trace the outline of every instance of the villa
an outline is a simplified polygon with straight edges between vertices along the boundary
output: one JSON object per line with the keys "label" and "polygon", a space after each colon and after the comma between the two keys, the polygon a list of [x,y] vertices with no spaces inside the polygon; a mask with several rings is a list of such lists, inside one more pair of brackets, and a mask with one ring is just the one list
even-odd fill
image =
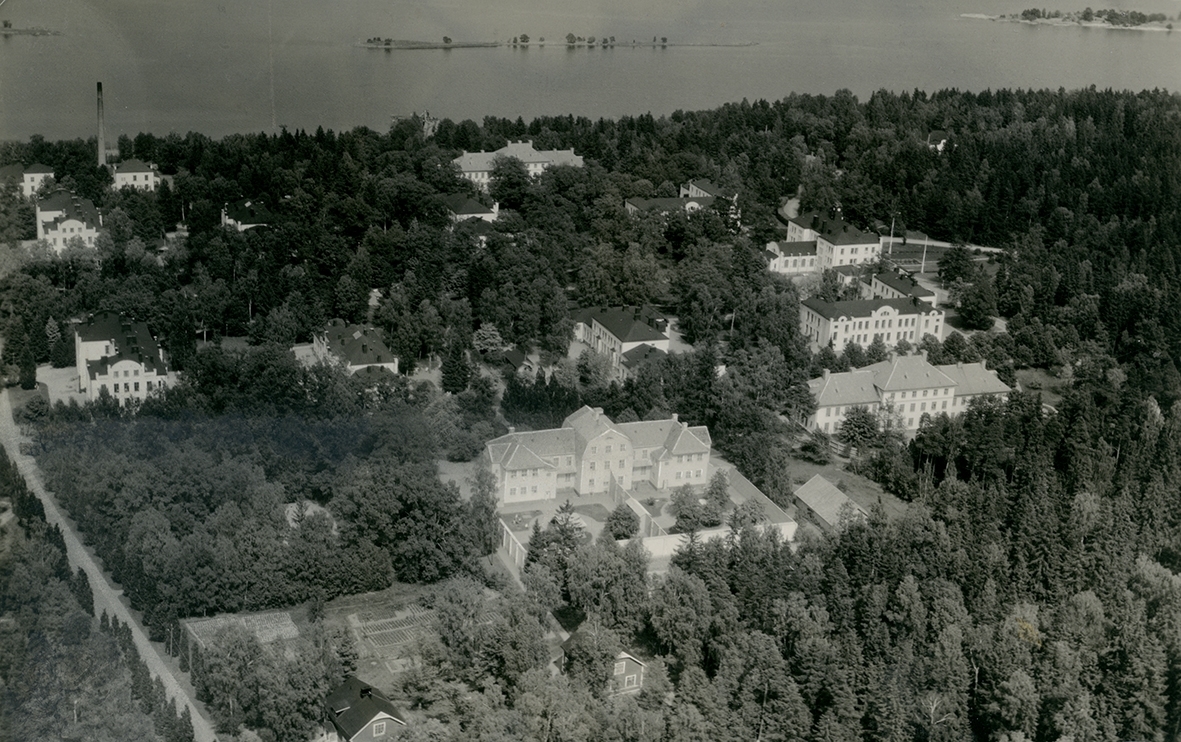
{"label": "villa", "polygon": [[492,152],[465,152],[452,161],[458,166],[462,176],[473,182],[482,189],[487,190],[497,157],[515,158],[524,164],[530,176],[536,177],[550,167],[556,165],[583,166],[583,158],[575,154],[573,150],[547,150],[541,151],[534,149],[532,141],[509,142],[506,146]]}

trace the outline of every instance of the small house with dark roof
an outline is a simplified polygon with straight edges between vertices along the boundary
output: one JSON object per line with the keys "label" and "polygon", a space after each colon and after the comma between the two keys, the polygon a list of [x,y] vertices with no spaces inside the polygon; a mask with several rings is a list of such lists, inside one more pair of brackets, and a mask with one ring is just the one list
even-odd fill
{"label": "small house with dark roof", "polygon": [[488,188],[493,168],[498,157],[515,158],[524,164],[529,175],[536,177],[550,167],[556,165],[583,166],[583,158],[575,154],[573,150],[535,150],[532,141],[510,141],[506,146],[492,152],[483,151],[471,153],[465,151],[453,161],[460,171],[461,175],[471,181],[484,190]]}
{"label": "small house with dark roof", "polygon": [[666,214],[682,211],[688,214],[692,214],[712,206],[716,200],[712,197],[683,197],[643,198],[633,197],[625,200],[625,208],[630,215],[647,213]]}
{"label": "small house with dark roof", "polygon": [[154,166],[137,159],[130,159],[114,165],[114,188],[132,187],[141,190],[155,190],[160,183],[160,174]]}
{"label": "small house with dark roof", "polygon": [[879,336],[887,346],[893,347],[902,339],[916,345],[927,333],[941,339],[944,325],[944,312],[918,299],[865,299],[831,302],[813,297],[800,302],[800,331],[808,340],[814,353],[828,344],[839,353],[848,343],[856,343],[866,348]]}
{"label": "small house with dark roof", "polygon": [[368,325],[357,325],[349,324],[340,319],[333,319],[324,330],[313,337],[313,354],[320,361],[342,365],[352,375],[359,371],[374,368],[381,368],[393,374],[398,374],[399,360],[388,348],[378,329]]}
{"label": "small house with dark roof", "polygon": [[599,409],[585,406],[566,418],[561,428],[526,432],[514,431],[486,443],[484,459],[497,482],[498,500],[501,504],[556,499],[561,490],[572,490],[576,494],[607,493],[613,481],[626,489],[643,480],[660,489],[689,484],[703,487],[707,482],[712,439],[706,426],[688,426],[675,416],[665,420],[615,423]]}
{"label": "small house with dark roof", "polygon": [[809,275],[817,272],[817,244],[815,240],[797,242],[781,241],[770,242],[766,245],[765,256],[768,261],[768,269],[773,272],[788,276]]}
{"label": "small house with dark roof", "polygon": [[921,285],[913,276],[891,271],[887,271],[872,275],[869,283],[862,282],[861,287],[861,294],[863,299],[905,299],[912,298],[928,303],[933,307],[937,307],[937,296],[936,292]]}
{"label": "small house with dark roof", "polygon": [[864,509],[828,480],[817,474],[796,490],[794,495],[799,511],[825,533],[834,533],[842,523],[850,519],[865,519],[868,514]]}
{"label": "small house with dark roof", "polygon": [[168,369],[162,350],[144,322],[133,321],[113,312],[102,312],[75,326],[75,351],[79,390],[92,401],[96,400],[105,392],[122,405],[131,400],[143,400],[152,393],[165,389],[176,381]]}
{"label": "small house with dark roof", "polygon": [[274,217],[264,204],[256,200],[243,198],[230,204],[225,204],[221,212],[221,226],[233,228],[240,232],[246,231],[253,228],[267,226],[273,222]]}
{"label": "small house with dark roof", "polygon": [[[637,693],[642,690],[646,668],[646,664],[631,653],[622,650],[616,655],[612,673],[607,691],[609,695],[619,695]],[[562,669],[565,670],[567,655],[574,646],[584,636],[581,628],[572,633],[560,646],[562,651]]]}
{"label": "small house with dark roof", "polygon": [[739,220],[741,215],[738,206],[738,195],[737,191],[723,188],[705,179],[694,179],[680,186],[679,195],[683,198],[708,198],[729,201],[728,209],[730,216]]}
{"label": "small house with dark roof", "polygon": [[101,215],[92,202],[88,199],[77,196],[63,189],[59,189],[47,198],[37,201],[35,207],[37,234],[37,240],[45,240],[56,253],[60,253],[72,239],[77,238],[87,247],[93,247],[102,223]]}
{"label": "small house with dark roof", "polygon": [[378,689],[350,675],[345,681],[330,692],[325,700],[326,719],[325,734],[319,738],[325,742],[358,742],[362,740],[386,740],[397,739],[406,723],[403,713]]}
{"label": "small house with dark roof", "polygon": [[53,169],[40,163],[35,163],[27,167],[19,164],[0,166],[0,185],[6,185],[11,184],[17,187],[26,198],[32,198],[44,183],[53,179],[54,173]]}
{"label": "small house with dark roof", "polygon": [[622,381],[636,377],[640,368],[666,357],[668,353],[645,342],[623,354],[620,361],[620,377]]}
{"label": "small house with dark roof", "polygon": [[575,341],[580,342],[607,358],[616,377],[622,376],[621,365],[624,354],[645,344],[667,353],[670,347],[667,319],[651,306],[622,306],[618,307],[598,307],[582,309],[574,314],[575,327],[574,331]]}
{"label": "small house with dark roof", "polygon": [[827,215],[811,212],[801,214],[788,220],[787,242],[806,242],[815,240],[817,247],[817,271],[849,265],[860,265],[877,261],[881,252],[881,239],[876,234],[864,232],[846,221],[837,208]]}
{"label": "small house with dark roof", "polygon": [[474,219],[482,220],[488,222],[493,222],[497,220],[499,215],[499,204],[494,202],[493,206],[490,208],[463,193],[441,197],[453,222],[459,222]]}

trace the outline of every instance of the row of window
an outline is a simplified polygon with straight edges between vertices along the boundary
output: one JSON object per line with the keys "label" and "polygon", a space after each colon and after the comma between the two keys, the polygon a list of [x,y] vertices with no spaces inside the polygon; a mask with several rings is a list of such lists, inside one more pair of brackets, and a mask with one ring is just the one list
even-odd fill
{"label": "row of window", "polygon": [[[140,382],[126,382],[122,384],[122,392],[127,393],[140,391]],[[116,382],[112,386],[111,391],[115,394],[120,393],[120,384]],[[145,390],[149,392],[153,391],[153,381],[147,381]],[[104,390],[108,390],[108,385],[104,382],[99,389]],[[159,388],[163,389],[165,385],[163,381],[159,381]]]}
{"label": "row of window", "polygon": [[[537,486],[532,486],[531,490],[527,487],[520,487],[519,490],[521,495],[530,494],[535,494],[539,491]],[[518,488],[512,487],[509,491],[509,497],[518,495]]]}
{"label": "row of window", "polygon": [[[679,480],[683,478],[687,479],[694,478],[700,478],[703,474],[703,470],[699,469],[694,472],[692,471],[683,472],[679,471],[675,473],[675,479]],[[684,474],[684,477],[681,475]]]}

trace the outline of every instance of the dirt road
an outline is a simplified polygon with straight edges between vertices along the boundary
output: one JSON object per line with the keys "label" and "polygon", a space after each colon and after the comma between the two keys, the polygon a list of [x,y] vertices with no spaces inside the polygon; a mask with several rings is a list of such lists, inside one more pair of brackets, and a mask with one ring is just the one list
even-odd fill
{"label": "dirt road", "polygon": [[135,645],[140,656],[146,664],[152,676],[161,678],[168,697],[181,705],[189,707],[196,742],[216,742],[217,738],[212,726],[193,701],[185,687],[173,673],[156,647],[151,644],[143,627],[122,598],[122,590],[116,587],[101,570],[90,550],[84,547],[71,520],[63,513],[50,493],[45,488],[40,470],[33,458],[20,452],[20,442],[24,439],[13,419],[9,393],[6,389],[0,396],[0,438],[8,454],[14,461],[30,488],[43,503],[47,521],[60,527],[66,543],[68,561],[73,569],[82,568],[89,578],[95,602],[95,615],[100,615],[103,611],[131,627]]}

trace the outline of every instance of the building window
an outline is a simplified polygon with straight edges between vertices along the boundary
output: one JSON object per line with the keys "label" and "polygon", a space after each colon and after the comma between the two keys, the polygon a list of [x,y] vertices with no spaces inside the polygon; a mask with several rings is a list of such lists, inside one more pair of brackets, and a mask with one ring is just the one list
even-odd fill
{"label": "building window", "polygon": [[624,685],[625,688],[630,688],[637,687],[637,680],[638,676],[635,674],[625,676]]}
{"label": "building window", "polygon": [[537,486],[533,486],[531,491],[533,492],[531,493],[536,493],[537,491]]}
{"label": "building window", "polygon": [[589,479],[589,485],[590,487],[594,487],[595,485],[595,480],[596,479],[593,478]]}
{"label": "building window", "polygon": [[134,369],[133,375],[137,377],[140,375],[140,372],[137,368],[135,371]]}
{"label": "building window", "polygon": [[681,479],[682,475],[682,472],[678,471],[676,474],[675,478],[678,480]]}
{"label": "building window", "polygon": [[107,386],[106,384],[102,384],[100,388],[100,391],[105,391],[107,390]]}
{"label": "building window", "polygon": [[626,669],[626,661],[617,661],[614,666],[614,675],[621,675],[625,673]]}
{"label": "building window", "polygon": [[140,383],[138,382],[134,382],[134,391],[139,392],[140,390]]}
{"label": "building window", "polygon": [[510,488],[510,493],[509,491],[510,496],[514,496],[518,493],[515,487],[514,488]]}
{"label": "building window", "polygon": [[129,392],[130,390],[130,384],[128,383],[124,383],[124,392]]}
{"label": "building window", "polygon": [[591,461],[590,463],[589,461],[589,470],[594,471],[595,469],[595,462]]}
{"label": "building window", "polygon": [[619,466],[620,470],[625,468],[625,460],[620,458],[619,462]]}
{"label": "building window", "polygon": [[376,737],[385,736],[386,732],[386,722],[383,721],[379,722],[375,722],[373,728],[373,736]]}
{"label": "building window", "polygon": [[605,448],[605,453],[609,453],[608,454],[612,452],[612,446],[608,444]]}

